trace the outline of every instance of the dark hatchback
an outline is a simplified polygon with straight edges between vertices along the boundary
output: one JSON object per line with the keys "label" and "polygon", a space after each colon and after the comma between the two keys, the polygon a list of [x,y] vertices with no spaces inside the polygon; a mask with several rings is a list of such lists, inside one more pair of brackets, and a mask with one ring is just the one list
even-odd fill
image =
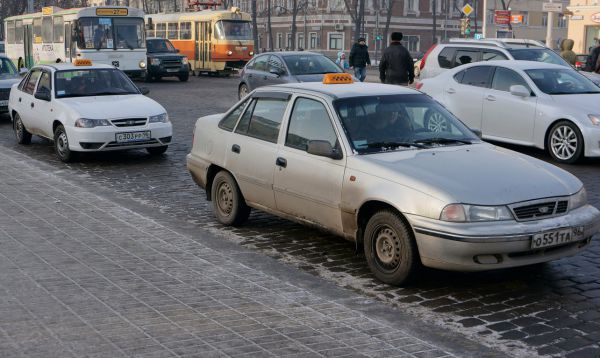
{"label": "dark hatchback", "polygon": [[175,48],[169,40],[161,38],[149,38],[146,40],[147,54],[147,62],[148,66],[147,71],[146,80],[150,81],[164,77],[178,77],[180,81],[187,81],[189,78],[189,66],[187,57],[179,54],[179,50]]}
{"label": "dark hatchback", "polygon": [[322,54],[302,51],[294,52],[280,52],[264,53],[256,56],[245,66],[241,73],[241,79],[238,88],[238,98],[244,98],[248,93],[257,88],[263,86],[287,83],[312,82],[319,82],[323,80],[324,74],[331,73],[343,73],[342,69],[334,62]]}

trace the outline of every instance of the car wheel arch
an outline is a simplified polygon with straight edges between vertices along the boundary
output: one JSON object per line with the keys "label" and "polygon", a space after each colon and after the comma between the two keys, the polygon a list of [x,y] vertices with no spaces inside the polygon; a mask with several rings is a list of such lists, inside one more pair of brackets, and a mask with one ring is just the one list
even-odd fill
{"label": "car wheel arch", "polygon": [[59,125],[63,125],[64,127],[64,125],[60,120],[56,119],[53,121],[52,128],[52,133],[54,133]]}
{"label": "car wheel arch", "polygon": [[401,219],[405,222],[412,231],[412,226],[402,212],[402,211],[393,205],[385,201],[372,199],[365,202],[360,206],[357,212],[356,217],[357,232],[356,239],[357,247],[363,243],[364,239],[364,230],[370,218],[376,213],[382,210],[389,210],[393,211],[399,215]]}
{"label": "car wheel arch", "polygon": [[[206,197],[207,201],[212,201],[212,185],[215,177],[220,171],[224,171],[230,174],[239,186],[239,182],[235,174],[229,170],[216,164],[212,164],[207,168],[206,181],[206,189],[205,187]],[[243,197],[243,192],[242,195]]]}
{"label": "car wheel arch", "polygon": [[[579,125],[574,121],[568,118],[559,118],[554,120],[548,125],[544,135],[543,150],[548,150],[549,149],[547,145],[549,136],[552,129],[557,123],[564,121],[569,122],[579,129],[579,133],[584,133],[583,132]],[[582,144],[584,151],[585,149],[585,140]]]}

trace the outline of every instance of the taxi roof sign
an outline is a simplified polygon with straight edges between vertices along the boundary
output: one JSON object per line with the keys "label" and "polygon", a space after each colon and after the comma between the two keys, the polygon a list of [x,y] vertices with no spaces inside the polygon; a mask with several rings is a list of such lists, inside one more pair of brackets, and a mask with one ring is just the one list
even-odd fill
{"label": "taxi roof sign", "polygon": [[323,80],[323,84],[349,84],[354,83],[354,81],[352,75],[348,73],[328,73],[330,74],[325,74]]}
{"label": "taxi roof sign", "polygon": [[92,61],[89,59],[76,59],[73,64],[76,66],[92,66]]}

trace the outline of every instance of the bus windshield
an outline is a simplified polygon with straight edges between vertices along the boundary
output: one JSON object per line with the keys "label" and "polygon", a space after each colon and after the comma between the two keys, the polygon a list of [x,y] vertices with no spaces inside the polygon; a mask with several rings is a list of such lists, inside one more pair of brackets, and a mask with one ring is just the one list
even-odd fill
{"label": "bus windshield", "polygon": [[119,70],[110,68],[108,69],[96,69],[57,71],[55,74],[55,82],[56,98],[114,95],[139,94],[139,90],[124,73]]}
{"label": "bus windshield", "polygon": [[221,20],[215,23],[215,33],[217,39],[226,40],[252,40],[252,33],[251,26],[249,21],[233,20]]}
{"label": "bus windshield", "polygon": [[77,39],[78,45],[80,49],[135,49],[145,48],[144,29],[144,21],[140,18],[120,18],[98,17],[90,17],[86,18],[80,18],[78,22],[79,28]]}

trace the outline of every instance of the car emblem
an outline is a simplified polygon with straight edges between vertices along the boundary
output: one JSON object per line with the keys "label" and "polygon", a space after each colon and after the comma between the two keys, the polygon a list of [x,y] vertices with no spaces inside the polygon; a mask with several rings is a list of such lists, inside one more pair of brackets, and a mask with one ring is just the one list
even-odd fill
{"label": "car emblem", "polygon": [[547,207],[541,207],[537,210],[542,214],[547,214],[549,211],[549,207],[545,206]]}
{"label": "car emblem", "polygon": [[129,120],[125,123],[129,126],[133,126],[135,123],[135,121],[133,120]]}

